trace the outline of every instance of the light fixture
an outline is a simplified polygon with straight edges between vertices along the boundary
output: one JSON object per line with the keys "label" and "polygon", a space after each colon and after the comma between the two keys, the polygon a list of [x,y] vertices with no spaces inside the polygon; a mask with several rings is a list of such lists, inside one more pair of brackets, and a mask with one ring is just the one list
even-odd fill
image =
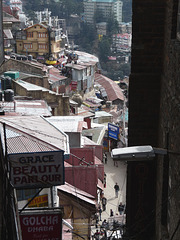
{"label": "light fixture", "polygon": [[137,161],[148,160],[152,160],[155,156],[157,154],[165,155],[170,152],[170,153],[174,153],[171,151],[166,150],[168,149],[156,148],[151,147],[153,146],[147,145],[145,146],[135,146],[131,147],[119,148],[113,149],[111,153],[111,157],[116,161]]}

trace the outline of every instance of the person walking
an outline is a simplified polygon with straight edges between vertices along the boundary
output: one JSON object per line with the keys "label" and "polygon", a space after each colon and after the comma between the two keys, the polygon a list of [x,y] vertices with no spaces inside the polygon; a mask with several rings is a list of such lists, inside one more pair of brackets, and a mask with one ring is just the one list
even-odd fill
{"label": "person walking", "polygon": [[121,201],[118,207],[119,214],[122,215],[124,211],[125,205],[121,204],[123,203]]}
{"label": "person walking", "polygon": [[118,196],[119,188],[119,184],[118,186],[117,181],[115,185],[114,184],[115,194],[116,199]]}
{"label": "person walking", "polygon": [[98,208],[99,216],[99,221],[102,221],[101,217],[102,211],[100,204]]}
{"label": "person walking", "polygon": [[104,185],[104,188],[106,188],[106,173],[104,173],[104,183],[103,181]]}
{"label": "person walking", "polygon": [[110,209],[110,217],[113,217],[114,215],[114,213],[112,209]]}
{"label": "person walking", "polygon": [[103,195],[102,199],[102,203],[103,211],[107,210],[106,209],[107,200]]}
{"label": "person walking", "polygon": [[107,164],[107,155],[108,154],[104,153],[104,163]]}

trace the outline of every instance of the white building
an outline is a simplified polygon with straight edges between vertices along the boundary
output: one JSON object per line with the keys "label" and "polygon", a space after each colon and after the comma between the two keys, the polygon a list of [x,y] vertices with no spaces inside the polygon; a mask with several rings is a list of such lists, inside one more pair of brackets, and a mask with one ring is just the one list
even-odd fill
{"label": "white building", "polygon": [[107,18],[113,14],[115,18],[118,21],[119,25],[122,21],[122,12],[123,2],[120,0],[84,0],[84,20],[88,23],[92,24],[94,21],[94,14],[95,14],[97,10],[102,12],[104,16],[105,17]]}
{"label": "white building", "polygon": [[125,52],[130,52],[131,50],[131,45],[132,35],[127,33],[123,33],[125,34],[114,34],[113,37],[113,47],[114,47],[118,50],[116,51]]}

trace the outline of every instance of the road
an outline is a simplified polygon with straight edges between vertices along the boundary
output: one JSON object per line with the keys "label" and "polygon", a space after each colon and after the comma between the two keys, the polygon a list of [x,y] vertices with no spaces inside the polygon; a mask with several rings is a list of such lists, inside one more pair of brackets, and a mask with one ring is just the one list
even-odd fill
{"label": "road", "polygon": [[[104,188],[104,196],[106,197],[107,201],[106,210],[101,213],[102,221],[99,221],[97,230],[100,230],[100,224],[101,226],[103,220],[105,219],[110,222],[113,221],[114,218],[120,222],[126,223],[125,222],[125,215],[120,215],[118,212],[118,206],[121,201],[124,204],[126,204],[126,177],[127,167],[126,163],[122,162],[116,162],[115,164],[110,155],[110,153],[107,153],[107,164],[104,164],[104,170],[106,174],[106,188]],[[115,193],[114,186],[116,182],[119,186],[120,190],[118,196],[118,198],[115,197]],[[112,208],[114,215],[114,217],[110,217],[110,211]],[[96,230],[96,226],[92,227],[92,236]]]}

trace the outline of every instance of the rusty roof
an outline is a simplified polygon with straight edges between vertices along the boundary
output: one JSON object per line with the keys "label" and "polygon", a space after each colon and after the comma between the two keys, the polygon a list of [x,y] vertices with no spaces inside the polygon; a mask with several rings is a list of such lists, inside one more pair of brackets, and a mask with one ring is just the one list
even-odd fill
{"label": "rusty roof", "polygon": [[113,101],[119,99],[123,101],[124,101],[124,96],[122,91],[118,85],[112,80],[101,74],[97,73],[95,73],[95,82],[96,82],[102,86],[106,91],[107,95],[109,101]]}

